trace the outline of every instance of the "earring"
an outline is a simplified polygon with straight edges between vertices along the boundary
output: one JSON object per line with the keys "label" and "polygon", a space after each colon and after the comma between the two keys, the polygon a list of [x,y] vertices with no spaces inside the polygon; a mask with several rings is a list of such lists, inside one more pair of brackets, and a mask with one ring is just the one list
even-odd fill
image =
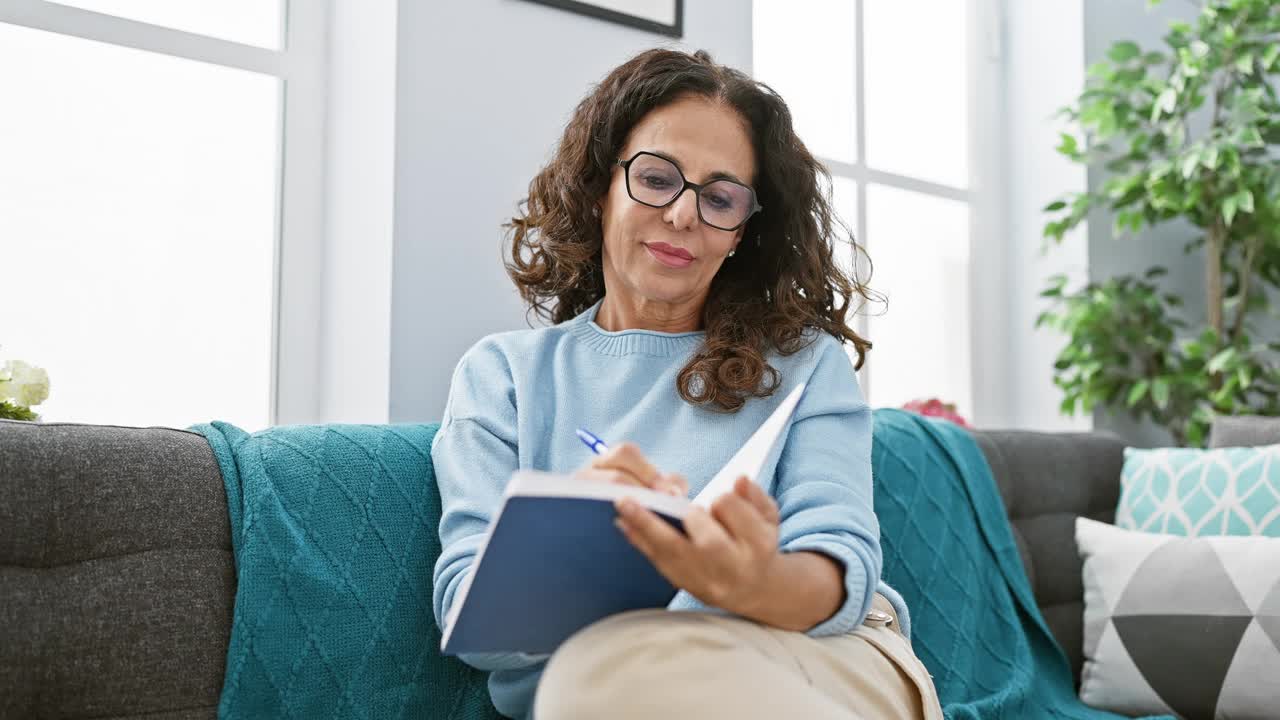
{"label": "earring", "polygon": [[727,256],[728,257],[730,258],[734,256],[736,252],[736,247],[735,249],[731,249]]}

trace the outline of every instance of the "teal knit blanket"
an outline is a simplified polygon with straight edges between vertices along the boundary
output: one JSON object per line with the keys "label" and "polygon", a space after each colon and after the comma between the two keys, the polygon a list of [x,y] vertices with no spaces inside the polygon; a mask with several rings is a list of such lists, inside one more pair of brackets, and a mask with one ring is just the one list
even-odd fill
{"label": "teal knit blanket", "polygon": [[[430,605],[433,565],[438,556],[440,508],[429,451],[437,425],[284,425],[250,434],[226,422],[191,426],[208,439],[225,482],[238,582],[219,718],[428,718],[432,720],[491,720],[500,717],[489,702],[485,674],[438,652],[440,636]],[[933,675],[948,719],[1065,718],[1088,720],[1119,717],[1084,707],[1075,695],[1067,660],[1052,638],[1033,599],[996,486],[981,451],[966,432],[950,424],[895,410],[876,410],[874,425],[875,508],[881,523],[885,581],[901,593],[911,610],[913,646]]]}
{"label": "teal knit blanket", "polygon": [[1043,718],[1098,720],[1122,717],[1087,707],[1077,697],[1068,660],[1052,636],[1034,600],[996,484],[982,452],[968,432],[951,423],[897,410],[875,410],[873,451],[874,505],[881,525],[885,581],[902,595],[911,611],[913,648],[932,674],[947,720],[978,718],[993,720]]}
{"label": "teal knit blanket", "polygon": [[306,425],[274,427],[251,435],[228,423],[214,422],[189,428],[206,436],[221,469],[227,494],[238,583],[218,718],[429,718],[433,720],[491,720],[500,717],[489,701],[485,674],[439,653],[440,635],[431,607],[433,565],[440,552],[438,529],[440,510],[429,450],[437,425]]}

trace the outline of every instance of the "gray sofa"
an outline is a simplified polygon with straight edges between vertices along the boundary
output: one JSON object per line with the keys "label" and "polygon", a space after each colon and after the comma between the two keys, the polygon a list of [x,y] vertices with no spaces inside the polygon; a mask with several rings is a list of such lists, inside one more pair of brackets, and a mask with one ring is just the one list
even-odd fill
{"label": "gray sofa", "polygon": [[[220,473],[204,437],[185,430],[60,423],[38,424],[0,420],[0,718],[143,718],[166,720],[215,717],[230,630],[235,585],[227,508]],[[1058,434],[1017,431],[981,431],[974,434],[992,469],[1005,503],[1031,584],[1048,624],[1071,659],[1078,679],[1081,665],[1082,607],[1081,563],[1075,552],[1073,522],[1078,515],[1111,522],[1118,498],[1123,442],[1103,433]],[[1215,430],[1215,444],[1234,444],[1231,434]]]}

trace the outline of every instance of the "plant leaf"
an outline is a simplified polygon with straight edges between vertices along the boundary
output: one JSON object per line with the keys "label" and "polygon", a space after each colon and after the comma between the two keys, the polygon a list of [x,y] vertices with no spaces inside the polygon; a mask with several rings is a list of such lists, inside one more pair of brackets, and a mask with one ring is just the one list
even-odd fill
{"label": "plant leaf", "polygon": [[1272,43],[1264,53],[1262,59],[1262,63],[1265,70],[1270,70],[1280,56],[1280,43]]}
{"label": "plant leaf", "polygon": [[1143,379],[1136,383],[1129,393],[1126,402],[1128,407],[1133,408],[1146,394],[1150,386],[1150,381]]}
{"label": "plant leaf", "polygon": [[1068,133],[1060,133],[1060,143],[1056,149],[1061,154],[1074,159],[1079,157],[1079,149],[1077,139],[1072,135]]}
{"label": "plant leaf", "polygon": [[1239,209],[1250,214],[1254,212],[1254,197],[1251,191],[1247,189],[1243,189],[1236,193]]}
{"label": "plant leaf", "polygon": [[1169,381],[1165,378],[1161,377],[1154,380],[1151,385],[1151,392],[1153,400],[1160,410],[1165,410],[1168,405],[1170,393],[1170,388]]}
{"label": "plant leaf", "polygon": [[1060,412],[1065,415],[1070,416],[1074,416],[1077,404],[1077,398],[1073,395],[1068,395],[1063,401],[1060,407]]}
{"label": "plant leaf", "polygon": [[1241,133],[1241,143],[1249,147],[1262,147],[1266,144],[1257,128],[1250,126]]}
{"label": "plant leaf", "polygon": [[1154,122],[1158,121],[1162,113],[1172,113],[1177,104],[1177,92],[1174,88],[1170,87],[1162,91],[1153,104],[1150,120]]}
{"label": "plant leaf", "polygon": [[1216,145],[1210,145],[1205,151],[1201,159],[1204,166],[1208,169],[1213,170],[1217,169],[1219,162],[1219,147]]}
{"label": "plant leaf", "polygon": [[1233,360],[1237,354],[1235,348],[1226,348],[1215,355],[1206,366],[1206,371],[1211,374],[1216,374],[1221,373],[1225,366]]}
{"label": "plant leaf", "polygon": [[1201,160],[1201,152],[1198,150],[1191,150],[1182,160],[1181,172],[1183,179],[1189,179],[1193,175],[1200,164]]}
{"label": "plant leaf", "polygon": [[1115,63],[1123,63],[1138,57],[1141,53],[1139,46],[1135,43],[1131,41],[1123,41],[1113,44],[1108,53],[1108,57]]}

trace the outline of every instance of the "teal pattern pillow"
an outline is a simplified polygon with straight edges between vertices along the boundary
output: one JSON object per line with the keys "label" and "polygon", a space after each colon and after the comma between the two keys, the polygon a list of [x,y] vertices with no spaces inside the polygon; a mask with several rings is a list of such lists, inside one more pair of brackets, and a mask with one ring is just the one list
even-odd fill
{"label": "teal pattern pillow", "polygon": [[1121,482],[1121,496],[1117,510],[1116,526],[1127,529],[1187,536],[1261,536],[1280,537],[1280,444],[1251,448],[1237,447],[1206,450],[1185,448],[1139,449],[1126,447]]}

